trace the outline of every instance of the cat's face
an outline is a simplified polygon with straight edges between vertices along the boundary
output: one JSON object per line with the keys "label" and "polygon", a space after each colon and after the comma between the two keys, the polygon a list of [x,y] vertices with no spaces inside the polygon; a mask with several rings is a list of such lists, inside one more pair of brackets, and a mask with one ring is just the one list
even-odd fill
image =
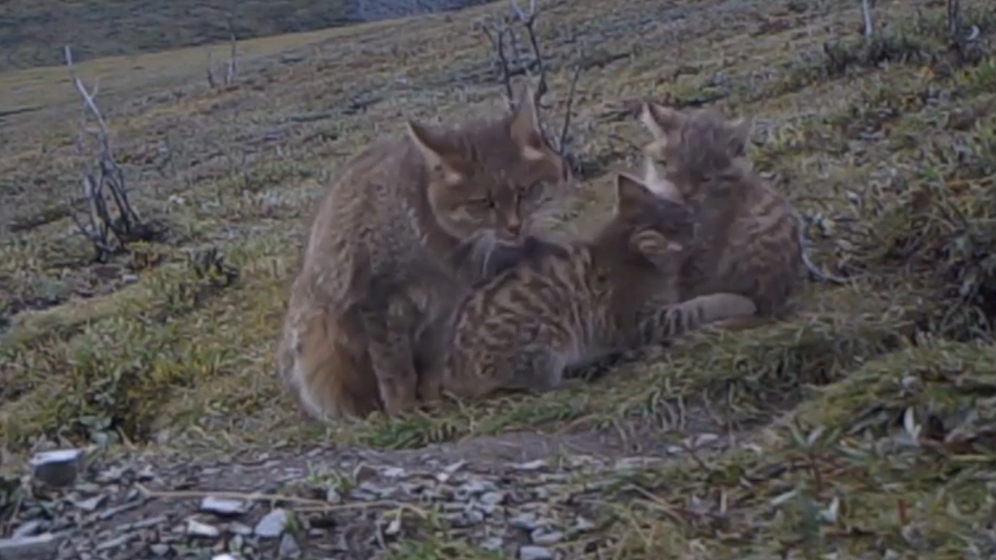
{"label": "cat's face", "polygon": [[460,130],[443,130],[413,122],[409,122],[409,136],[420,151],[430,172],[427,194],[440,226],[454,237],[476,244],[486,251],[515,249],[521,247],[538,221],[559,208],[559,202],[574,182],[567,162],[546,144],[543,138],[532,91],[525,87],[515,111],[501,120],[479,124]]}
{"label": "cat's face", "polygon": [[644,103],[639,121],[652,133],[654,140],[645,149],[646,154],[652,161],[648,169],[654,170],[658,179],[663,182],[659,188],[668,196],[678,195],[687,200],[695,200],[706,194],[701,191],[705,177],[721,173],[745,159],[752,124],[742,118],[728,119],[717,111],[705,109],[686,112],[653,103]]}

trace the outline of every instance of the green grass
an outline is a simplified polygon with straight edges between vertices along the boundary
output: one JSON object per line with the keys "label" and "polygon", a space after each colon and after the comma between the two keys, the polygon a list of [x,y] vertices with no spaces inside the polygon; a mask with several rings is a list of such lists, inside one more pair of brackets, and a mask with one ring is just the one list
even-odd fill
{"label": "green grass", "polygon": [[299,31],[310,31],[352,23],[354,17],[346,0],[321,1],[305,0],[266,2],[196,2],[184,1],[164,3],[130,0],[86,0],[68,4],[61,2],[12,0],[4,5],[4,18],[0,24],[0,45],[6,53],[0,61],[0,71],[62,64],[62,44],[73,44],[81,60],[124,55],[132,55],[229,41],[229,21],[238,39],[250,39]]}
{"label": "green grass", "polygon": [[[856,4],[816,6],[682,2],[687,17],[658,27],[642,25],[654,13],[669,21],[660,1],[644,0],[618,7],[584,0],[551,5],[538,25],[552,71],[549,119],[561,116],[575,49],[564,30],[575,30],[616,62],[584,71],[578,86],[575,145],[589,170],[582,201],[566,213],[582,232],[610,208],[612,172],[636,165],[636,147],[649,139],[634,118],[615,119],[619,106],[648,95],[684,104],[705,100],[757,121],[751,155],[756,166],[811,219],[807,233],[819,266],[855,278],[852,286],[809,285],[796,318],[748,332],[691,334],[662,357],[619,367],[591,385],[538,396],[513,395],[450,407],[432,416],[378,417],[346,426],[307,426],[272,371],[284,302],[315,202],[348,156],[379,135],[400,134],[406,117],[453,121],[501,109],[500,87],[487,73],[487,45],[469,26],[493,7],[435,17],[249,40],[239,46],[247,59],[236,85],[209,90],[203,80],[208,51],[224,58],[226,45],[91,60],[78,65],[87,82],[99,77],[103,102],[138,210],[170,225],[166,241],[133,245],[130,252],[97,266],[87,243],[74,233],[66,199],[77,195],[82,158],[73,146],[79,104],[63,67],[0,72],[0,111],[33,110],[5,117],[0,147],[0,205],[10,231],[0,237],[0,446],[21,457],[39,437],[81,443],[103,436],[155,452],[241,449],[280,442],[353,444],[392,449],[528,430],[557,434],[614,433],[635,447],[679,440],[703,425],[717,433],[735,430],[750,436],[757,450],[705,455],[669,466],[609,477],[610,492],[588,496],[601,511],[601,528],[558,544],[573,558],[656,558],[885,557],[930,551],[931,558],[982,558],[993,550],[987,493],[994,464],[992,342],[987,323],[996,308],[996,205],[996,72],[991,52],[960,66],[946,49],[942,8],[921,5],[922,18],[898,1],[875,8],[890,32],[869,47],[856,36],[860,18]],[[483,553],[433,525],[421,543],[401,543],[395,559],[484,558]],[[225,264],[204,275],[187,254],[219,249]],[[983,2],[965,2],[966,17],[984,26],[996,20]]]}

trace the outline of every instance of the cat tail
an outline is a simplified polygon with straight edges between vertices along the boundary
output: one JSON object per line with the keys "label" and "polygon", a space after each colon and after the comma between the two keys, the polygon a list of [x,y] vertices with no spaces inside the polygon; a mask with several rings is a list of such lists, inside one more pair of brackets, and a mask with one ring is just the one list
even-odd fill
{"label": "cat tail", "polygon": [[708,324],[729,320],[753,317],[757,310],[755,303],[749,298],[731,293],[717,293],[695,297],[680,303],[649,308],[640,319],[638,329],[640,339],[638,345],[643,346],[663,343],[670,339],[700,328]]}
{"label": "cat tail", "polygon": [[327,309],[316,307],[289,310],[286,316],[281,339],[276,354],[277,375],[307,416],[320,421],[341,421],[364,416],[382,408],[379,392],[362,341],[355,336],[341,318],[335,316]]}

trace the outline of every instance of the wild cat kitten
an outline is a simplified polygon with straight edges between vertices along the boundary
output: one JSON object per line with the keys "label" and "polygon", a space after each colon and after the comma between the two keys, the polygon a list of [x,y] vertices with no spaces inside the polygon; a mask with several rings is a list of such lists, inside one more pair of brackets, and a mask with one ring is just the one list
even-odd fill
{"label": "wild cat kitten", "polygon": [[[800,223],[794,209],[788,200],[769,187],[753,170],[746,158],[746,149],[751,125],[743,119],[728,119],[714,110],[698,110],[686,112],[652,103],[645,103],[639,120],[655,137],[647,149],[648,156],[660,163],[647,162],[647,180],[657,186],[658,194],[686,202],[696,209],[697,239],[689,248],[690,256],[682,268],[679,285],[682,299],[715,292],[731,292],[749,297],[757,304],[757,318],[778,317],[787,311],[788,302],[800,283],[803,252]],[[727,322],[729,327],[754,325],[758,320]]]}
{"label": "wild cat kitten", "polygon": [[440,358],[420,377],[420,396],[431,403],[445,391],[461,398],[475,398],[500,389],[546,390],[560,386],[565,368],[581,365],[618,350],[663,341],[716,320],[753,315],[756,306],[746,297],[732,294],[705,295],[676,305],[676,291],[668,287],[683,260],[683,247],[693,239],[692,213],[683,205],[657,196],[638,180],[621,174],[617,180],[617,204],[612,219],[594,238],[563,245],[538,242],[519,263],[478,287],[458,304],[432,347]]}
{"label": "wild cat kitten", "polygon": [[567,163],[544,142],[532,89],[523,88],[515,110],[504,118],[445,129],[409,121],[406,139],[373,143],[349,161],[317,209],[300,272],[292,286],[277,358],[279,374],[310,416],[320,419],[362,416],[378,409],[393,415],[411,408],[418,398],[413,341],[472,283],[497,272],[492,254],[515,253],[530,233],[534,219],[557,206],[558,196],[573,182]]}

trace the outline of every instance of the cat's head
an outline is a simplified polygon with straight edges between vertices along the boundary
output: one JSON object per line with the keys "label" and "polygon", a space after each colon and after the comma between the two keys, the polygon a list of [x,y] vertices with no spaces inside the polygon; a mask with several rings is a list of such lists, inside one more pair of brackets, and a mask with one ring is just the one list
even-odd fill
{"label": "cat's head", "polygon": [[562,196],[569,192],[574,179],[566,161],[546,143],[541,127],[534,92],[528,86],[521,89],[515,109],[501,119],[470,124],[454,129],[446,129],[410,121],[407,134],[422,156],[428,173],[426,193],[440,226],[451,235],[461,240],[475,243],[485,249],[519,247],[524,243],[536,222],[557,210]]}
{"label": "cat's head", "polygon": [[655,171],[658,179],[664,182],[658,188],[667,191],[668,195],[678,194],[687,200],[700,198],[704,185],[709,184],[708,178],[719,176],[744,163],[753,123],[743,118],[729,119],[717,111],[710,109],[684,111],[650,102],[646,102],[641,109],[640,121],[655,138],[645,149],[645,153],[652,161],[647,168]]}
{"label": "cat's head", "polygon": [[620,239],[625,240],[625,250],[632,258],[641,259],[657,268],[674,268],[687,247],[691,245],[695,235],[695,216],[690,206],[681,201],[662,196],[655,191],[656,186],[649,182],[626,174],[618,174],[616,181],[616,204],[610,227]]}

